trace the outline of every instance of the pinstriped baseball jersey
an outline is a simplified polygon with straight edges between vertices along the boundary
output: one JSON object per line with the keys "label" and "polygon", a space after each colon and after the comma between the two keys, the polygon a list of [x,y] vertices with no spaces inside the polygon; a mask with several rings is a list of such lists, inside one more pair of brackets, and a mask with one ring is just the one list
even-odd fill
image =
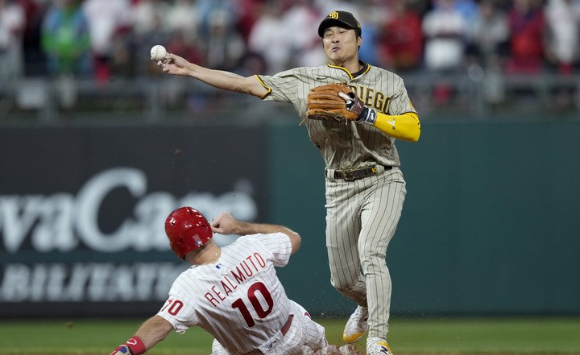
{"label": "pinstriped baseball jersey", "polygon": [[[337,82],[347,83],[366,106],[388,115],[399,115],[409,112],[416,112],[410,101],[402,79],[394,73],[365,64],[362,70],[353,75],[343,68],[330,65],[317,67],[296,68],[270,76],[257,76],[270,93],[262,99],[292,103],[307,126],[311,142],[322,152],[327,167],[326,180],[326,241],[332,285],[345,296],[362,306],[368,307],[368,337],[387,338],[392,286],[389,272],[385,261],[387,247],[395,232],[401,213],[406,194],[406,184],[401,171],[399,156],[394,143],[395,139],[371,125],[306,119],[308,92],[314,87]],[[335,177],[334,170],[365,167],[375,165],[376,175],[350,181]]]}
{"label": "pinstriped baseball jersey", "polygon": [[308,93],[312,88],[330,83],[343,82],[348,84],[366,106],[372,107],[383,113],[391,115],[398,115],[409,112],[416,112],[410,101],[402,79],[397,75],[389,71],[365,64],[363,70],[354,77],[343,68],[330,65],[315,67],[307,67],[297,68],[282,72],[272,76],[258,76],[264,85],[272,91],[263,100],[269,100],[292,103],[298,114],[305,122],[308,128],[310,138],[312,142],[321,152],[326,162],[327,168],[340,169],[370,165],[377,163],[389,166],[400,166],[399,157],[394,143],[394,139],[371,125],[363,124],[305,119],[307,110],[306,102]]}
{"label": "pinstriped baseball jersey", "polygon": [[232,354],[249,352],[260,347],[278,333],[288,319],[292,306],[276,274],[275,267],[283,267],[288,263],[291,252],[291,243],[287,235],[281,233],[265,235],[258,234],[240,237],[233,243],[222,248],[221,256],[216,263],[193,266],[181,274],[175,281],[170,290],[168,299],[158,314],[171,323],[176,331],[181,333],[191,326],[198,325],[211,334]]}

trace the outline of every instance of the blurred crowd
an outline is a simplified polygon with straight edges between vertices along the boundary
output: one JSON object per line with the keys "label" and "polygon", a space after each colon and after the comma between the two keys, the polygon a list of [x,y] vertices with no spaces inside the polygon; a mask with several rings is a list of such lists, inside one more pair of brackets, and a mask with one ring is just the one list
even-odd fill
{"label": "blurred crowd", "polygon": [[23,76],[55,76],[66,74],[103,81],[116,77],[128,78],[159,74],[159,70],[149,58],[149,49],[156,44],[162,44],[171,52],[182,56],[193,62],[212,68],[233,71],[243,75],[259,73],[272,74],[291,67],[322,65],[326,61],[316,29],[322,18],[331,11],[341,9],[354,13],[362,24],[363,32],[362,60],[399,73],[412,71],[457,72],[474,65],[506,74],[535,74],[549,71],[569,76],[579,70],[580,38],[580,0],[354,0],[350,1],[306,0],[0,0],[0,83]]}

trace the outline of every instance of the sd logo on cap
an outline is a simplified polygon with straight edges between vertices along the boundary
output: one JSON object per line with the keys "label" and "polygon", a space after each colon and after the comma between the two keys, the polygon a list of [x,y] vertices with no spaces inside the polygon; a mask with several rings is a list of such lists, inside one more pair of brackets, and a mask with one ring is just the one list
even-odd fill
{"label": "sd logo on cap", "polygon": [[360,24],[353,14],[345,11],[334,11],[329,14],[324,19],[319,26],[318,31],[319,36],[323,37],[325,30],[329,27],[336,26],[355,30],[357,36],[361,36],[362,33]]}

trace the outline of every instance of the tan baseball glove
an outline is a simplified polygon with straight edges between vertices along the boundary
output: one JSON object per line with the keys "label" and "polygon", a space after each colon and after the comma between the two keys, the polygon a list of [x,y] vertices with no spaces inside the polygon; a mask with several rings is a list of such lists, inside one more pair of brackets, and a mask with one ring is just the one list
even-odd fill
{"label": "tan baseball glove", "polygon": [[364,104],[357,97],[355,93],[344,83],[334,83],[312,88],[308,94],[307,101],[307,119],[325,120],[346,121],[357,121],[364,108]]}

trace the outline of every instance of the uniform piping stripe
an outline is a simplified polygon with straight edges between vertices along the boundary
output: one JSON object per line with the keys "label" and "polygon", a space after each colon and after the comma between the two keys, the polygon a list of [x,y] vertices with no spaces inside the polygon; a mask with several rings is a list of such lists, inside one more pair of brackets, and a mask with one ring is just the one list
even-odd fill
{"label": "uniform piping stripe", "polygon": [[264,88],[265,88],[269,91],[266,94],[259,98],[262,100],[264,99],[271,94],[272,90],[271,88],[266,85],[258,75],[254,75]]}
{"label": "uniform piping stripe", "polygon": [[331,68],[333,68],[343,70],[345,72],[349,75],[350,80],[354,79],[353,78],[352,74],[345,68],[343,67],[337,66],[330,64],[327,65]]}

